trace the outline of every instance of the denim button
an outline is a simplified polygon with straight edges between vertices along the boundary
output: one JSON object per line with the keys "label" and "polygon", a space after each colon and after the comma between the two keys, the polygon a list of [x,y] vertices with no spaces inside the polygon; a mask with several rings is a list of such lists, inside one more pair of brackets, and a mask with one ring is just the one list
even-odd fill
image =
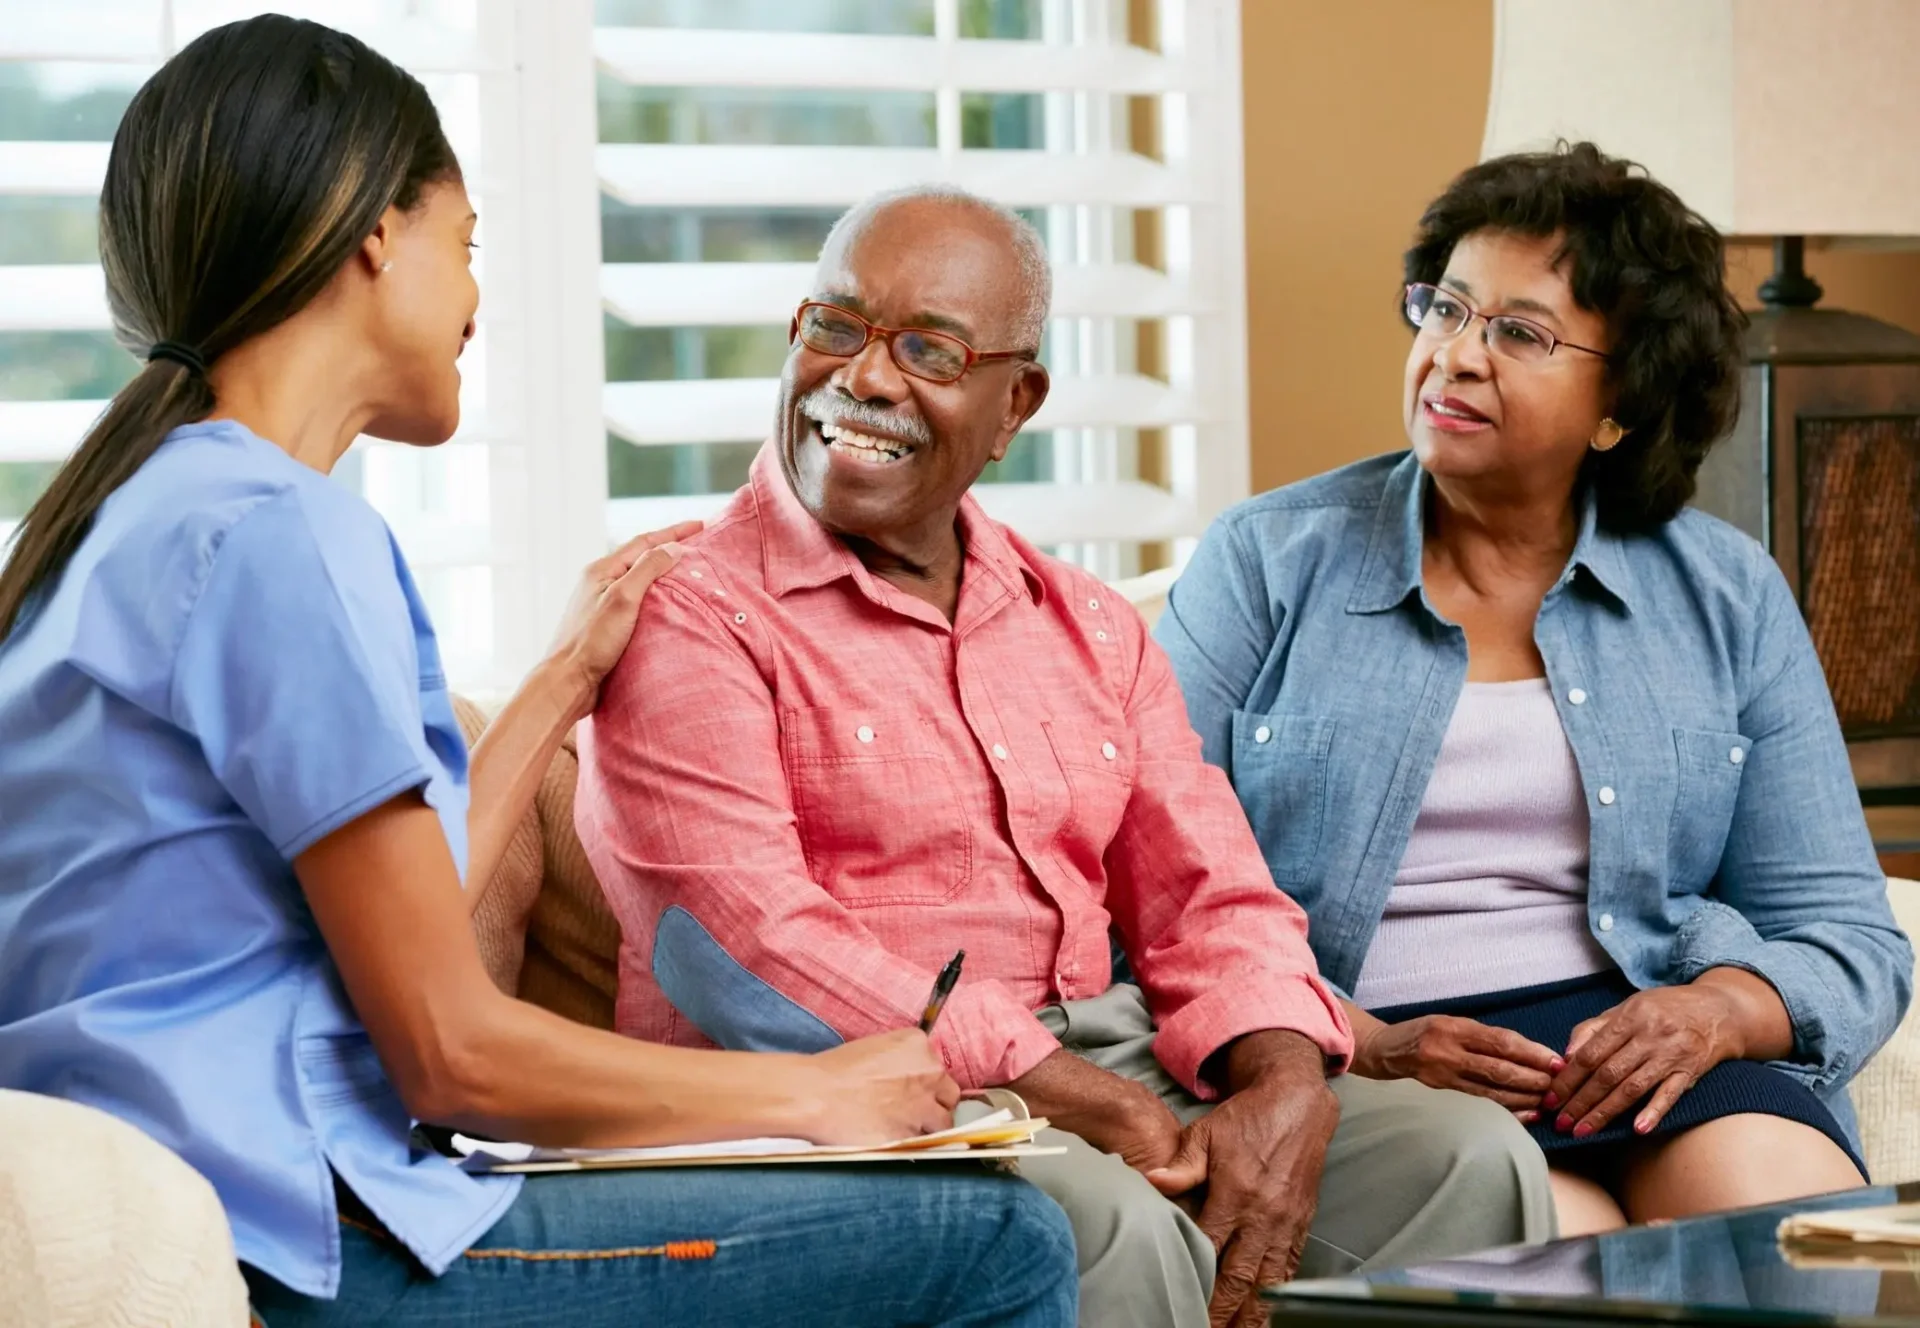
{"label": "denim button", "polygon": [[1603,931],[1611,931],[1614,925],[1614,917],[1609,913],[1603,913],[1598,920],[1599,929]]}
{"label": "denim button", "polygon": [[1583,689],[1576,687],[1570,690],[1568,694],[1568,700],[1572,705],[1579,706],[1584,704],[1588,698],[1588,694]]}
{"label": "denim button", "polygon": [[1609,786],[1603,786],[1598,792],[1598,801],[1604,806],[1611,806],[1616,800],[1615,791]]}
{"label": "denim button", "polygon": [[1729,753],[1729,759],[1732,764],[1739,765],[1743,763],[1745,755],[1744,749],[1737,747],[1733,747]]}
{"label": "denim button", "polygon": [[1265,744],[1271,740],[1272,735],[1272,731],[1268,726],[1262,725],[1255,730],[1254,739],[1257,744]]}

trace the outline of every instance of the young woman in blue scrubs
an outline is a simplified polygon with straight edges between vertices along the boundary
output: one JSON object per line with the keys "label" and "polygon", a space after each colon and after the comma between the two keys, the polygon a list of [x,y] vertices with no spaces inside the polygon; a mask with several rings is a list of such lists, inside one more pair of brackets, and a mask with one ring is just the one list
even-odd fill
{"label": "young woman in blue scrubs", "polygon": [[469,756],[456,726],[431,627],[401,554],[378,515],[326,475],[358,434],[428,447],[458,424],[458,356],[474,328],[473,208],[423,87],[350,36],[272,15],[211,31],[171,60],[136,96],[115,139],[101,203],[101,249],[117,332],[145,361],[24,521],[0,579],[0,1083],[91,1103],[135,1123],[201,1170],[223,1199],[257,1307],[272,1324],[1071,1323],[1076,1263],[1064,1216],[1024,1182],[969,1170],[715,1169],[519,1179],[471,1177],[408,1140],[415,1119],[549,1145],[648,1145],[770,1134],[868,1142],[945,1124],[957,1093],[921,1034],[910,1030],[808,1057],[664,1049],[573,1024],[497,992],[481,966],[461,885],[487,881],[562,735],[587,709],[631,632],[641,595],[675,556],[674,530],[640,540],[590,567],[552,651]]}

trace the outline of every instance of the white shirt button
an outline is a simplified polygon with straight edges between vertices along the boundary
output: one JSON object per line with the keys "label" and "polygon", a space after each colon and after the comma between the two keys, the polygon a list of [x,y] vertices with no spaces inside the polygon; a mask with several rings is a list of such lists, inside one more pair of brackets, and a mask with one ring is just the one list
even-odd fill
{"label": "white shirt button", "polygon": [[1100,606],[1100,601],[1096,598],[1088,600],[1088,609],[1097,611]]}
{"label": "white shirt button", "polygon": [[1576,687],[1571,689],[1568,694],[1568,700],[1572,705],[1579,706],[1584,704],[1589,697],[1583,689]]}
{"label": "white shirt button", "polygon": [[1599,917],[1598,924],[1601,931],[1611,931],[1614,925],[1614,917],[1609,913],[1604,913]]}
{"label": "white shirt button", "polygon": [[734,616],[734,620],[737,625],[744,625],[747,621],[747,615],[743,612],[739,612]]}
{"label": "white shirt button", "polygon": [[875,735],[874,731],[870,726],[862,725],[856,731],[855,735],[858,741],[864,744],[873,743]]}
{"label": "white shirt button", "polygon": [[1733,747],[1729,753],[1729,759],[1732,764],[1739,765],[1743,763],[1745,756],[1745,750],[1739,747]]}
{"label": "white shirt button", "polygon": [[1117,759],[1117,748],[1112,742],[1105,742],[1102,746],[1101,751],[1104,759],[1111,762]]}
{"label": "white shirt button", "polygon": [[1096,639],[1103,642],[1107,640],[1107,634],[1104,630],[1096,631]]}
{"label": "white shirt button", "polygon": [[1005,762],[1008,758],[1008,751],[1003,745],[996,743],[991,749],[993,754],[996,759]]}
{"label": "white shirt button", "polygon": [[691,578],[698,580],[703,578],[703,573],[698,567],[689,569],[689,574]]}
{"label": "white shirt button", "polygon": [[1602,806],[1611,806],[1616,800],[1615,791],[1609,786],[1603,786],[1598,792],[1598,800]]}
{"label": "white shirt button", "polygon": [[1267,744],[1271,739],[1272,735],[1272,731],[1269,726],[1262,725],[1255,730],[1254,739],[1257,744]]}

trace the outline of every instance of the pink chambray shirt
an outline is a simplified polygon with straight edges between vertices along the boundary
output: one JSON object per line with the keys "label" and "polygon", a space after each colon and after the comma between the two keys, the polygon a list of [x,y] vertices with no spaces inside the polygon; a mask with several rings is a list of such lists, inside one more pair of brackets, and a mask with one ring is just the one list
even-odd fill
{"label": "pink chambray shirt", "polygon": [[958,516],[967,554],[955,621],[873,575],[794,498],[770,444],[755,461],[749,482],[647,595],[633,641],[581,735],[577,827],[623,932],[616,1023],[624,1034],[668,1044],[712,1046],[656,985],[651,962],[657,925],[670,907],[684,910],[738,965],[848,1039],[913,1025],[939,968],[961,947],[966,969],[936,1031],[935,1046],[963,1088],[1014,1081],[1059,1046],[1032,1013],[1051,1002],[1097,996],[1111,984],[1109,928],[1116,928],[1159,1029],[1155,1054],[1176,1080],[1204,1099],[1217,1093],[1199,1074],[1208,1056],[1245,1032],[1279,1028],[1305,1034],[1339,1067],[1351,1054],[1351,1032],[1337,1000],[1316,974],[1302,910],[1275,887],[1224,773],[1204,762],[1171,669],[1135,611],[1094,577],[1039,552],[965,500]]}

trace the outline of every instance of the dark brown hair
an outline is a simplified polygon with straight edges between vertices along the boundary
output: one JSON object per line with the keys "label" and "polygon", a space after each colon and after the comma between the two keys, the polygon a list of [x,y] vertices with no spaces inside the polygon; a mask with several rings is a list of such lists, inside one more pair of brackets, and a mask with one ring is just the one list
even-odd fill
{"label": "dark brown hair", "polygon": [[412,208],[428,184],[458,177],[458,166],[424,86],[357,39],[315,23],[270,14],[213,29],[177,53],[136,93],[114,137],[100,204],[100,248],[116,338],[146,363],[112,401],[21,523],[0,578],[0,639],[6,638],[35,594],[58,578],[86,534],[102,504],[144,464],[172,429],[210,415],[216,398],[201,367],[298,313],[330,282],[391,207]]}
{"label": "dark brown hair", "polygon": [[1675,517],[1695,493],[1695,475],[1712,445],[1732,429],[1738,410],[1746,318],[1726,285],[1724,241],[1715,229],[1642,169],[1584,142],[1546,152],[1498,157],[1463,171],[1425,211],[1403,265],[1406,282],[1438,282],[1457,243],[1478,230],[1495,230],[1542,238],[1559,236],[1574,300],[1607,320],[1613,338],[1607,373],[1615,396],[1612,417],[1629,432],[1611,452],[1588,452],[1582,479],[1593,491],[1602,523],[1617,531],[1651,531]]}

